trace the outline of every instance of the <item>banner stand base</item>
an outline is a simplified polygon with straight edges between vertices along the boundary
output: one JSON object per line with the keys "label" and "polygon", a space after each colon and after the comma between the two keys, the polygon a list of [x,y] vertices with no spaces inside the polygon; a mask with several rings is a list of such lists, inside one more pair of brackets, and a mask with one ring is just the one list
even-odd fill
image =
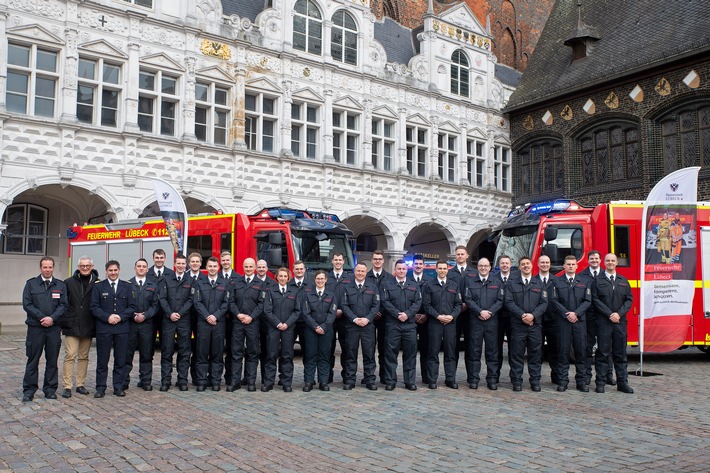
{"label": "banner stand base", "polygon": [[639,368],[638,370],[629,372],[629,375],[639,376],[642,377],[663,376],[663,374],[661,373],[657,373],[644,370],[643,373]]}

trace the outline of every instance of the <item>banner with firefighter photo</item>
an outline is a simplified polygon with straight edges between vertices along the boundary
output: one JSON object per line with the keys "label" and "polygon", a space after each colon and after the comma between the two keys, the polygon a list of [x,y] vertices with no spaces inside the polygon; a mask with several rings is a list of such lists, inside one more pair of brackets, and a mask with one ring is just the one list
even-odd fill
{"label": "banner with firefighter photo", "polygon": [[187,247],[188,217],[186,206],[179,192],[169,183],[161,179],[153,178],[152,180],[158,205],[167,230],[174,248],[177,254],[184,254]]}
{"label": "banner with firefighter photo", "polygon": [[695,286],[698,244],[697,211],[697,182],[699,166],[675,171],[659,181],[649,194],[644,206],[643,223],[644,232],[641,263],[640,348],[642,352],[663,352],[675,350],[684,343],[692,316],[692,309]]}

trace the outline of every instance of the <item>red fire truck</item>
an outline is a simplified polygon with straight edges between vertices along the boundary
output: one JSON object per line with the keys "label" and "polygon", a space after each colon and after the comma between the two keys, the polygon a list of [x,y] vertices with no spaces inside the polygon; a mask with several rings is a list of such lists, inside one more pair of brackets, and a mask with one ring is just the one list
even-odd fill
{"label": "red fire truck", "polygon": [[[217,256],[224,250],[232,252],[234,268],[240,272],[243,260],[248,257],[267,260],[271,274],[282,265],[291,269],[295,260],[302,260],[309,270],[330,269],[331,253],[336,252],[343,253],[347,270],[354,267],[351,245],[353,234],[335,215],[327,213],[279,208],[267,208],[253,215],[238,214],[215,214],[191,216],[188,221],[188,239],[186,256],[196,251],[203,256],[203,269],[209,256]],[[118,260],[124,268],[132,268],[137,258],[145,258],[152,264],[152,252],[158,248],[166,249],[166,265],[172,267],[174,259],[171,242],[163,219],[142,219],[111,224],[76,226],[70,227],[67,232],[69,244],[69,268],[75,267],[72,261],[83,255],[91,257],[100,272],[107,260]]]}
{"label": "red fire truck", "polygon": [[[646,246],[654,245],[661,217],[649,219],[646,229],[642,229],[643,202],[613,202],[600,204],[595,207],[584,207],[571,200],[556,200],[523,206],[512,211],[506,220],[495,229],[492,237],[498,240],[495,259],[496,263],[501,255],[509,255],[516,266],[519,258],[528,255],[535,263],[540,255],[547,254],[551,260],[553,273],[560,274],[563,270],[564,257],[572,254],[578,259],[580,271],[588,266],[587,252],[593,249],[600,252],[603,260],[605,253],[615,253],[618,258],[617,272],[629,280],[633,291],[634,305],[628,316],[628,344],[637,346],[639,339],[639,290],[642,238],[647,242]],[[677,249],[694,249],[686,252],[696,258],[695,287],[693,312],[683,346],[695,346],[707,353],[710,349],[710,202],[698,205],[697,214],[682,217],[683,224],[686,228]],[[666,263],[670,264],[673,256],[669,254]],[[692,218],[697,218],[697,222],[690,222]],[[662,256],[658,256],[660,264]]]}

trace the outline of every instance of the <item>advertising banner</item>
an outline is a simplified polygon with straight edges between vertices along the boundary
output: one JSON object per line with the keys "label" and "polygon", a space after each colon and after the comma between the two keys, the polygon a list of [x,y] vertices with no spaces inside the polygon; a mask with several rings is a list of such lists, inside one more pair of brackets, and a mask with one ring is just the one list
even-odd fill
{"label": "advertising banner", "polygon": [[178,254],[184,254],[187,247],[188,225],[188,216],[185,204],[179,192],[169,183],[161,179],[153,178],[152,180],[156,195],[157,202],[169,236],[170,236],[173,246]]}

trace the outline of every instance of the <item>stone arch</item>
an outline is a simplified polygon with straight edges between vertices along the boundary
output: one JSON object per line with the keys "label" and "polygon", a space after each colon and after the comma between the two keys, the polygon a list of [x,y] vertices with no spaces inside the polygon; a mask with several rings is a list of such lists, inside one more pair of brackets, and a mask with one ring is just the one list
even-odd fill
{"label": "stone arch", "polygon": [[[226,210],[214,197],[200,192],[193,191],[188,195],[181,193],[186,205],[188,215],[208,213],[212,213],[216,211],[220,211],[225,212]],[[159,216],[160,212],[153,194],[150,194],[142,199],[136,206],[135,212],[139,218]]]}
{"label": "stone arch", "polygon": [[[366,214],[358,213],[351,215],[343,216],[342,221],[354,234],[356,241],[355,251],[357,255],[357,260],[362,261],[369,260],[373,250],[372,245],[376,249],[383,250],[386,255],[386,267],[389,271],[392,261],[387,260],[390,251],[396,250],[396,237],[393,231],[394,225],[387,218],[382,215],[369,212]],[[364,245],[366,241],[370,241],[366,246]],[[358,248],[358,244],[362,245]]]}
{"label": "stone arch", "polygon": [[486,257],[492,262],[495,256],[496,244],[493,242],[487,239],[491,235],[492,225],[480,224],[473,231],[466,245],[466,246],[471,257],[471,264],[476,264],[481,257]]}
{"label": "stone arch", "polygon": [[437,221],[428,221],[418,220],[410,224],[405,233],[406,237],[403,243],[403,251],[405,251],[408,258],[416,254],[423,254],[426,259],[449,259],[453,253],[456,245],[455,232],[450,226],[441,223]]}
{"label": "stone arch", "polygon": [[517,68],[517,47],[515,39],[511,29],[506,27],[503,31],[501,35],[499,51],[499,62],[514,68]]}

